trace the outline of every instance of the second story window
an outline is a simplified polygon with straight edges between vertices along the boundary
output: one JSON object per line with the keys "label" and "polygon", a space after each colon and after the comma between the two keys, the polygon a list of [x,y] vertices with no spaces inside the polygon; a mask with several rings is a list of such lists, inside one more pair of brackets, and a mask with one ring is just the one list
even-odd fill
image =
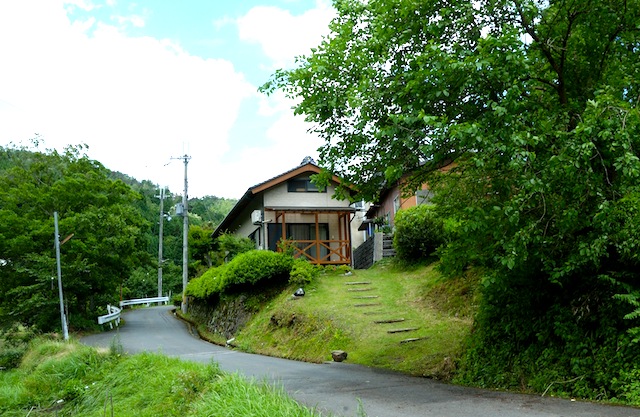
{"label": "second story window", "polygon": [[297,178],[288,181],[288,192],[326,192],[326,189],[320,189],[308,178]]}

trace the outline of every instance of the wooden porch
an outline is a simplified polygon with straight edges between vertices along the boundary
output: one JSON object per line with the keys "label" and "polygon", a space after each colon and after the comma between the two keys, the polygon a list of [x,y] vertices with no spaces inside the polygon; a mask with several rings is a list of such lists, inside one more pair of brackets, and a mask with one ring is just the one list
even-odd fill
{"label": "wooden porch", "polygon": [[[333,208],[311,209],[289,207],[285,208],[265,208],[265,212],[274,212],[274,225],[277,236],[284,237],[293,243],[294,257],[306,259],[313,264],[324,265],[350,265],[352,257],[351,248],[351,234],[350,221],[354,210],[350,208]],[[311,229],[309,234],[314,238],[307,238],[295,235],[291,230],[300,225],[308,225]],[[325,224],[320,221],[321,217],[327,221]],[[304,222],[300,219],[311,220],[310,222]]]}

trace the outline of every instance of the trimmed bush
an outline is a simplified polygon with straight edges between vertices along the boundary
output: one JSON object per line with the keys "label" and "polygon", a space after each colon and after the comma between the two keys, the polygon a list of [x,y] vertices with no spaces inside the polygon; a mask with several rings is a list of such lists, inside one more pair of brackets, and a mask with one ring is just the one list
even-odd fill
{"label": "trimmed bush", "polygon": [[312,264],[306,260],[302,259],[295,259],[293,266],[290,273],[289,279],[289,283],[299,286],[307,285],[313,282],[318,276],[321,270],[321,268],[316,265]]}
{"label": "trimmed bush", "polygon": [[418,260],[428,258],[439,246],[445,242],[445,238],[444,221],[435,212],[434,206],[428,205],[421,205],[398,211],[395,217],[394,247],[398,258],[408,261]]}
{"label": "trimmed bush", "polygon": [[253,286],[268,280],[275,283],[286,283],[295,261],[292,257],[279,253],[262,250],[253,250],[238,255],[229,263],[218,267],[210,268],[201,276],[190,281],[187,287],[187,295],[206,300],[210,299],[222,293]]}
{"label": "trimmed bush", "polygon": [[227,269],[225,273],[225,283],[227,287],[234,286],[250,286],[265,280],[278,281],[286,282],[288,278],[294,262],[293,258],[285,254],[262,250],[254,250],[240,254],[231,262],[227,265]]}
{"label": "trimmed bush", "polygon": [[225,274],[228,263],[217,267],[213,267],[207,270],[204,274],[197,278],[191,280],[188,284],[186,289],[187,295],[202,299],[208,299],[223,291],[226,286],[226,279]]}

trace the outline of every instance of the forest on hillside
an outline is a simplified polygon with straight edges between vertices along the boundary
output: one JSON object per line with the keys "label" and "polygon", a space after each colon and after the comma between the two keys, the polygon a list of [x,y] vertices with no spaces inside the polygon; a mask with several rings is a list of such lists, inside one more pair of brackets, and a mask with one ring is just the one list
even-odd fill
{"label": "forest on hillside", "polygon": [[[37,144],[32,148],[9,146],[0,148],[0,323],[20,322],[47,331],[59,329],[60,319],[54,239],[54,212],[58,212],[61,247],[61,270],[68,321],[71,329],[83,329],[95,326],[97,316],[104,313],[107,303],[113,304],[122,298],[156,296],[158,285],[160,203],[158,187],[149,180],[139,181],[122,173],[111,171],[100,163],[87,157],[83,146],[70,146],[64,152],[37,149]],[[232,199],[207,196],[189,199],[189,274],[191,278],[211,266],[215,247],[210,235],[236,202]],[[182,292],[183,217],[175,216],[175,206],[183,197],[165,189],[163,225],[163,294],[176,294]]]}

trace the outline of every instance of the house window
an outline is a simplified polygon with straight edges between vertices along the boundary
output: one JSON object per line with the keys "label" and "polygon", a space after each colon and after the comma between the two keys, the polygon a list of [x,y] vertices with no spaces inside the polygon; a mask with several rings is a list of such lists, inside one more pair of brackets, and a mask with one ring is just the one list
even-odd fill
{"label": "house window", "polygon": [[417,203],[418,205],[425,204],[430,204],[431,201],[433,196],[433,192],[427,189],[428,190],[418,190],[416,193]]}
{"label": "house window", "polygon": [[320,189],[308,178],[297,178],[288,181],[287,186],[288,184],[288,192],[326,192],[326,189]]}
{"label": "house window", "polygon": [[399,210],[401,206],[400,201],[400,197],[398,196],[396,196],[393,201],[393,206],[394,210],[393,213],[396,214]]}

